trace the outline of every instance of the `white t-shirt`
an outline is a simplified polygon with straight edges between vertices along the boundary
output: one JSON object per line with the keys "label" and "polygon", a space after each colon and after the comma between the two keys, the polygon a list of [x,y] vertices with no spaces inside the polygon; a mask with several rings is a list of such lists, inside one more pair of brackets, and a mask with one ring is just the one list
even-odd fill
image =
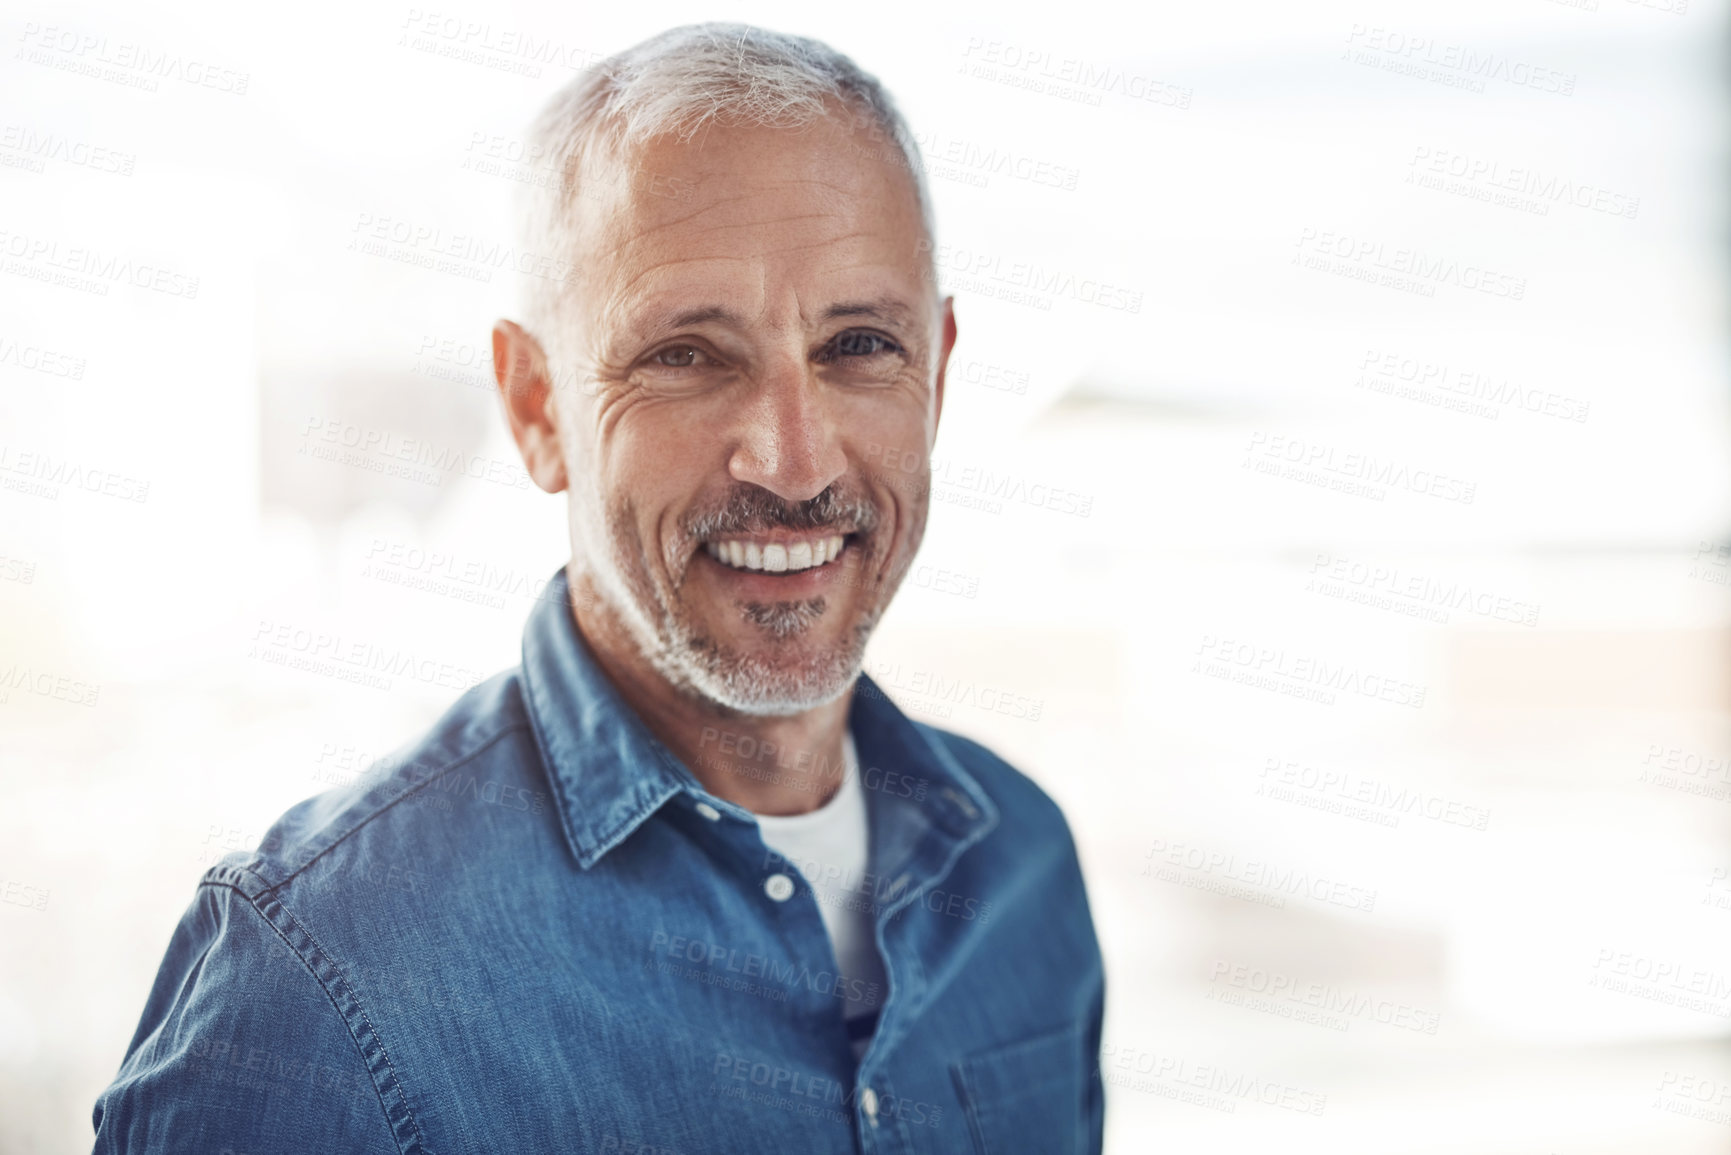
{"label": "white t-shirt", "polygon": [[863,1054],[876,1024],[876,1017],[888,995],[888,982],[875,942],[875,909],[869,876],[870,832],[866,799],[852,736],[844,731],[844,779],[834,794],[819,810],[792,816],[756,815],[764,843],[795,864],[811,885],[836,956],[846,1018],[856,1057]]}

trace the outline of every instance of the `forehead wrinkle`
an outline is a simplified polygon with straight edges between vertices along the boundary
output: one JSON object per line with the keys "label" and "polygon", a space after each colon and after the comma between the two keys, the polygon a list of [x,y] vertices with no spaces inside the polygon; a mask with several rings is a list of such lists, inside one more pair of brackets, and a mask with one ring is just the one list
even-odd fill
{"label": "forehead wrinkle", "polygon": [[[638,235],[626,243],[635,243],[671,228],[700,222],[705,216],[744,204],[755,207],[763,198],[763,193],[808,186],[821,190],[825,204],[812,210],[788,216],[760,217],[745,221],[704,226],[719,231],[724,231],[830,218],[844,218],[850,215],[855,202],[866,201],[877,205],[883,198],[874,195],[862,196],[859,190],[819,178],[786,177],[765,179],[756,187],[734,191],[724,190],[706,204],[675,217],[640,226]],[[650,198],[639,195],[631,200],[631,211],[658,206]],[[713,182],[700,179],[699,186]],[[640,214],[632,211],[633,218]]]}
{"label": "forehead wrinkle", "polygon": [[[855,241],[876,239],[879,234],[859,229],[805,241],[788,243],[747,254],[705,253],[654,259],[643,269],[634,271],[621,291],[627,291],[652,272],[682,263],[693,261],[744,261],[759,260],[772,254],[802,252],[827,245],[843,244]],[[755,222],[745,222],[707,226],[708,235],[713,236],[745,230],[758,230],[767,225],[789,225],[804,221],[832,219],[836,214],[819,211]],[[654,246],[648,243],[658,234],[691,222],[699,213],[646,227],[635,235],[618,241],[616,251],[628,256],[633,250]]]}
{"label": "forehead wrinkle", "polygon": [[[720,196],[704,204],[694,206],[685,214],[641,225],[636,235],[626,243],[636,243],[667,229],[699,221],[702,217],[725,209],[742,202],[751,203],[757,199],[754,193],[742,192]],[[651,198],[638,196],[629,203],[629,217],[634,220],[640,219],[644,208],[661,208],[665,203],[666,198]],[[717,225],[708,227],[717,228],[738,226]]]}
{"label": "forehead wrinkle", "polygon": [[609,328],[623,328],[635,332],[652,326],[634,326],[627,314],[639,295],[635,291],[641,282],[658,271],[689,263],[694,259],[705,262],[752,263],[756,261],[755,257],[726,257],[716,256],[703,258],[673,257],[659,261],[632,273],[624,283],[613,288],[608,294],[608,301],[600,310],[602,323]]}
{"label": "forehead wrinkle", "polygon": [[[635,334],[651,331],[659,322],[652,320],[646,324],[633,324],[626,314],[632,305],[631,298],[644,280],[661,271],[698,261],[706,263],[758,265],[760,274],[758,287],[766,298],[769,271],[760,266],[769,252],[742,256],[669,257],[633,271],[625,281],[610,292],[608,304],[602,310],[603,323],[613,327],[622,327]],[[912,322],[918,311],[901,303],[891,295],[885,294],[860,300],[842,302],[850,305],[865,304],[875,306],[905,322]],[[855,239],[869,239],[869,234],[851,233],[829,240],[779,247],[773,253],[791,253]],[[874,270],[886,267],[880,262],[868,259],[858,259],[833,267],[837,270]],[[801,306],[799,315],[809,323],[811,315]]]}
{"label": "forehead wrinkle", "polygon": [[[820,211],[778,216],[760,220],[719,223],[700,226],[706,238],[723,238],[743,232],[754,232],[769,228],[778,229],[813,221],[834,221],[838,214]],[[687,222],[681,221],[658,225],[643,231],[626,243],[632,248],[648,242],[659,233]],[[814,239],[794,247],[803,248],[836,243],[867,234],[853,231]],[[764,252],[792,251],[789,246],[779,246]]]}

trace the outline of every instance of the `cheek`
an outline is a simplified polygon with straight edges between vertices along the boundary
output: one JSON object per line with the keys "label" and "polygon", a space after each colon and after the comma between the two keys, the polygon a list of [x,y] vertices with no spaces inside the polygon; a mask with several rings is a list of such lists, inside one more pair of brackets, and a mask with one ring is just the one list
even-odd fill
{"label": "cheek", "polygon": [[706,421],[690,419],[645,420],[652,415],[646,409],[617,424],[599,454],[598,482],[603,488],[604,499],[615,519],[628,519],[633,533],[656,565],[666,566],[668,543],[678,537],[677,519],[724,469],[725,462],[717,460],[719,446],[712,436],[705,436]]}
{"label": "cheek", "polygon": [[864,399],[843,409],[844,428],[855,459],[860,462],[865,472],[895,484],[899,493],[904,492],[908,482],[926,473],[930,427],[923,400],[905,395]]}

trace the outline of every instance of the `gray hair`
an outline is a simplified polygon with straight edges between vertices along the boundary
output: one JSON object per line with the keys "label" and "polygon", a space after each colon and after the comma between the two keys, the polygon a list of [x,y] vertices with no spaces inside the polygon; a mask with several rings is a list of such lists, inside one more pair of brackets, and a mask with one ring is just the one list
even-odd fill
{"label": "gray hair", "polygon": [[550,100],[532,125],[528,146],[546,179],[525,185],[519,208],[519,227],[523,251],[525,324],[546,346],[554,336],[558,308],[571,267],[570,210],[585,164],[665,134],[686,141],[708,125],[799,128],[834,112],[837,105],[853,114],[855,124],[890,142],[871,154],[908,171],[913,181],[925,234],[928,264],[934,235],[929,194],[917,142],[884,86],[846,56],[818,41],[742,24],[704,23],[673,28],[591,66]]}

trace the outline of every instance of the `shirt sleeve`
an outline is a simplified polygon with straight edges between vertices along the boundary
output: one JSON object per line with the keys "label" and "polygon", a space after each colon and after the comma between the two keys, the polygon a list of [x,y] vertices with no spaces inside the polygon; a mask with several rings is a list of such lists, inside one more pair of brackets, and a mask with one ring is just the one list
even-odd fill
{"label": "shirt sleeve", "polygon": [[245,897],[229,887],[205,884],[198,893],[175,932],[118,1075],[98,1099],[94,1110],[95,1152],[240,1153],[271,1151],[397,1153],[400,1149],[357,1041],[315,972]]}
{"label": "shirt sleeve", "polygon": [[1100,1059],[1104,1011],[1104,980],[1102,975],[1091,1004],[1084,1038],[1087,1049],[1087,1108],[1088,1114],[1086,1151],[1091,1155],[1099,1155],[1103,1148],[1104,1128],[1104,1083]]}

